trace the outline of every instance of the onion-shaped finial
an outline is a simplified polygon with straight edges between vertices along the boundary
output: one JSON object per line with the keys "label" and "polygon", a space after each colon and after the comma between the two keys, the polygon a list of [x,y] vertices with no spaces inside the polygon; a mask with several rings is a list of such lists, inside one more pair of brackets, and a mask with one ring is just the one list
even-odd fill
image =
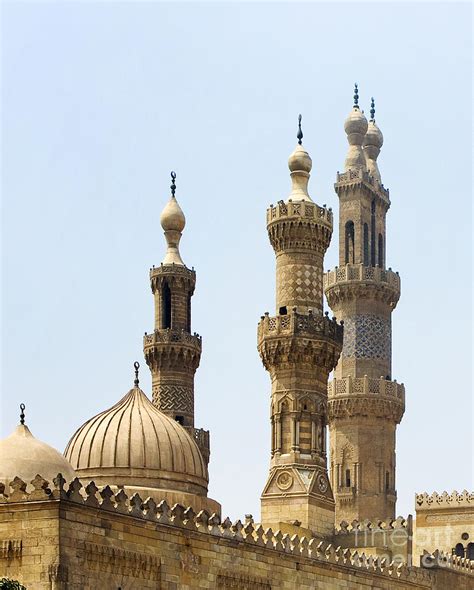
{"label": "onion-shaped finial", "polygon": [[23,425],[25,424],[25,415],[24,411],[25,409],[25,405],[26,404],[22,403],[20,405],[21,414],[20,412],[20,424]]}
{"label": "onion-shaped finial", "polygon": [[375,104],[374,99],[372,96],[371,100],[370,117],[371,115],[370,121],[375,122]]}
{"label": "onion-shaped finial", "polygon": [[135,375],[134,386],[137,387],[138,387],[139,383],[139,376],[138,378],[140,363],[137,361],[134,362]]}

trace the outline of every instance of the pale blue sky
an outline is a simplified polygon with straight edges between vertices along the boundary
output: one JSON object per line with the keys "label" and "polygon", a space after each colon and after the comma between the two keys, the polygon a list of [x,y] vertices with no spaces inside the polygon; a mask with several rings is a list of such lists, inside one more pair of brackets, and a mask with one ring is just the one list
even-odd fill
{"label": "pale blue sky", "polygon": [[[186,264],[197,269],[197,288],[193,303],[193,329],[203,335],[203,357],[196,378],[196,425],[211,429],[210,493],[233,518],[259,512],[259,497],[268,472],[270,382],[256,352],[256,325],[263,311],[274,311],[274,256],[265,231],[265,209],[289,192],[287,158],[296,144],[297,113],[303,113],[304,144],[314,160],[310,192],[316,202],[338,209],[333,183],[344,162],[347,146],[342,124],[351,107],[353,81],[359,82],[362,107],[368,110],[371,94],[376,98],[376,117],[386,139],[378,162],[393,203],[388,216],[387,265],[401,272],[402,298],[393,316],[393,377],[406,384],[407,410],[398,432],[398,514],[414,512],[414,491],[472,488],[472,437],[471,70],[471,7],[466,3],[235,3],[2,3],[2,394],[1,435],[7,435],[18,422],[18,403],[27,403],[27,422],[35,435],[62,450],[76,428],[91,416],[115,403],[133,384],[133,360],[142,362],[141,385],[150,394],[150,377],[142,356],[142,334],[153,329],[153,305],[148,278],[148,267],[161,262],[165,247],[158,217],[169,196],[169,171],[177,170],[177,196],[188,219],[181,250]],[[324,267],[330,269],[337,263],[337,227]]]}

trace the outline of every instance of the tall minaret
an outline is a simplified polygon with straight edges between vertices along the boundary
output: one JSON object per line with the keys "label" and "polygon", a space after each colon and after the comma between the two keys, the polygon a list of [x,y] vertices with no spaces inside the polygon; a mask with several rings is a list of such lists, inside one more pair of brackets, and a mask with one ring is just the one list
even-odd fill
{"label": "tall minaret", "polygon": [[403,385],[391,379],[391,314],[400,296],[400,276],[385,265],[386,238],[386,213],[390,206],[389,193],[382,184],[377,164],[377,158],[383,143],[383,136],[375,122],[375,106],[372,98],[371,118],[368,123],[358,104],[358,92],[356,84],[353,108],[344,124],[350,146],[345,165],[345,172],[337,175],[335,189],[340,201],[339,226],[339,267],[324,276],[324,286],[328,303],[338,318],[344,322],[344,347],[333,378],[328,387],[331,473],[331,479],[336,505],[336,522],[369,519],[395,519],[396,488],[395,483],[395,432],[404,412],[405,394]]}
{"label": "tall minaret", "polygon": [[144,335],[144,355],[152,375],[153,404],[160,410],[184,426],[198,444],[206,462],[209,460],[209,432],[194,428],[194,374],[199,365],[201,353],[201,338],[197,333],[191,334],[191,298],[194,292],[196,277],[195,270],[186,268],[179,251],[179,244],[185,224],[185,217],[175,197],[176,187],[175,183],[176,175],[172,171],[171,197],[164,209],[160,219],[167,243],[167,249],[164,260],[159,267],[153,267],[150,271],[151,288],[154,296],[155,308],[155,328],[153,333]]}
{"label": "tall minaret", "polygon": [[261,498],[261,518],[263,525],[280,528],[281,523],[298,523],[316,534],[327,535],[332,533],[334,526],[334,501],[327,473],[326,444],[327,406],[327,382],[329,373],[336,365],[342,346],[342,328],[335,320],[323,315],[323,259],[330,242],[332,231],[332,211],[315,204],[309,196],[307,188],[312,166],[311,158],[302,145],[301,116],[300,117],[298,144],[288,160],[293,190],[286,201],[281,200],[267,210],[267,228],[270,241],[276,256],[276,316],[264,315],[258,326],[258,349],[264,365],[270,374],[272,384],[271,403],[271,454],[270,473]]}

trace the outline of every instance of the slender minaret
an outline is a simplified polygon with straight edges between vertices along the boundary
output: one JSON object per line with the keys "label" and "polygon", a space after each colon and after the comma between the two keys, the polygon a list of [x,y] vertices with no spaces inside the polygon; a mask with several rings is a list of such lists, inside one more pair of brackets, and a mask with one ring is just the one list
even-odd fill
{"label": "slender minaret", "polygon": [[345,172],[337,175],[335,189],[340,201],[339,226],[339,267],[325,275],[324,284],[327,300],[335,315],[344,322],[344,346],[333,379],[328,386],[331,478],[336,505],[336,522],[369,519],[393,519],[395,515],[396,490],[395,485],[395,433],[404,411],[404,387],[391,378],[391,314],[400,297],[400,279],[398,274],[385,267],[386,233],[386,213],[390,206],[389,193],[382,184],[377,164],[377,158],[383,143],[383,136],[375,122],[375,106],[372,98],[371,118],[368,123],[358,104],[358,92],[356,84],[353,108],[344,124],[350,147],[345,163]]}
{"label": "slender minaret", "polygon": [[311,158],[302,145],[301,116],[297,144],[289,159],[292,187],[290,197],[267,210],[267,228],[270,241],[276,256],[276,316],[263,315],[258,327],[258,349],[264,365],[270,374],[272,385],[270,412],[271,416],[271,454],[270,473],[261,498],[261,519],[264,526],[281,528],[281,523],[296,523],[318,535],[330,535],[334,527],[334,501],[327,473],[326,444],[327,406],[327,384],[329,372],[335,367],[342,347],[342,328],[335,320],[323,315],[323,259],[330,242],[332,231],[332,212],[324,207],[320,207],[311,200],[307,188],[312,166]]}
{"label": "slender minaret", "polygon": [[151,287],[155,304],[155,328],[153,334],[144,334],[144,355],[152,375],[152,386],[153,404],[160,410],[184,426],[197,442],[206,462],[209,460],[209,432],[194,428],[194,374],[199,365],[201,353],[201,338],[197,333],[191,334],[191,298],[194,292],[196,279],[195,270],[186,268],[179,251],[179,244],[185,224],[185,217],[175,197],[176,186],[175,184],[176,174],[172,171],[171,197],[164,209],[160,219],[167,243],[167,249],[164,260],[159,267],[153,267],[150,271]]}

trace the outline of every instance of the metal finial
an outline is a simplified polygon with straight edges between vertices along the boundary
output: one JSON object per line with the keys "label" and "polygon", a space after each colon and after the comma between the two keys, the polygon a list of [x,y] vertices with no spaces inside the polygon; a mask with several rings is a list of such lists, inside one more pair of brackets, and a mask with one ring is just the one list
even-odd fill
{"label": "metal finial", "polygon": [[369,119],[373,122],[375,122],[375,104],[373,96],[371,99],[371,107],[370,112],[371,118]]}
{"label": "metal finial", "polygon": [[358,105],[359,96],[358,91],[358,85],[359,84],[355,83],[354,88],[354,94],[353,99],[354,97],[354,105],[352,105],[356,108],[359,108]]}
{"label": "metal finial", "polygon": [[171,175],[172,183],[170,187],[171,189],[172,196],[175,197],[176,186],[175,182],[176,178],[176,173],[173,171],[171,171]]}
{"label": "metal finial", "polygon": [[20,412],[20,424],[23,425],[24,425],[25,421],[25,415],[24,411],[25,409],[25,405],[26,404],[22,403],[20,405],[21,414]]}
{"label": "metal finial", "polygon": [[300,114],[299,113],[298,120],[298,131],[297,135],[298,143],[300,146],[302,143],[303,134],[301,124],[302,119],[302,115]]}
{"label": "metal finial", "polygon": [[138,387],[139,383],[139,379],[138,377],[140,364],[136,361],[135,363],[134,361],[135,377],[134,383],[135,387]]}

